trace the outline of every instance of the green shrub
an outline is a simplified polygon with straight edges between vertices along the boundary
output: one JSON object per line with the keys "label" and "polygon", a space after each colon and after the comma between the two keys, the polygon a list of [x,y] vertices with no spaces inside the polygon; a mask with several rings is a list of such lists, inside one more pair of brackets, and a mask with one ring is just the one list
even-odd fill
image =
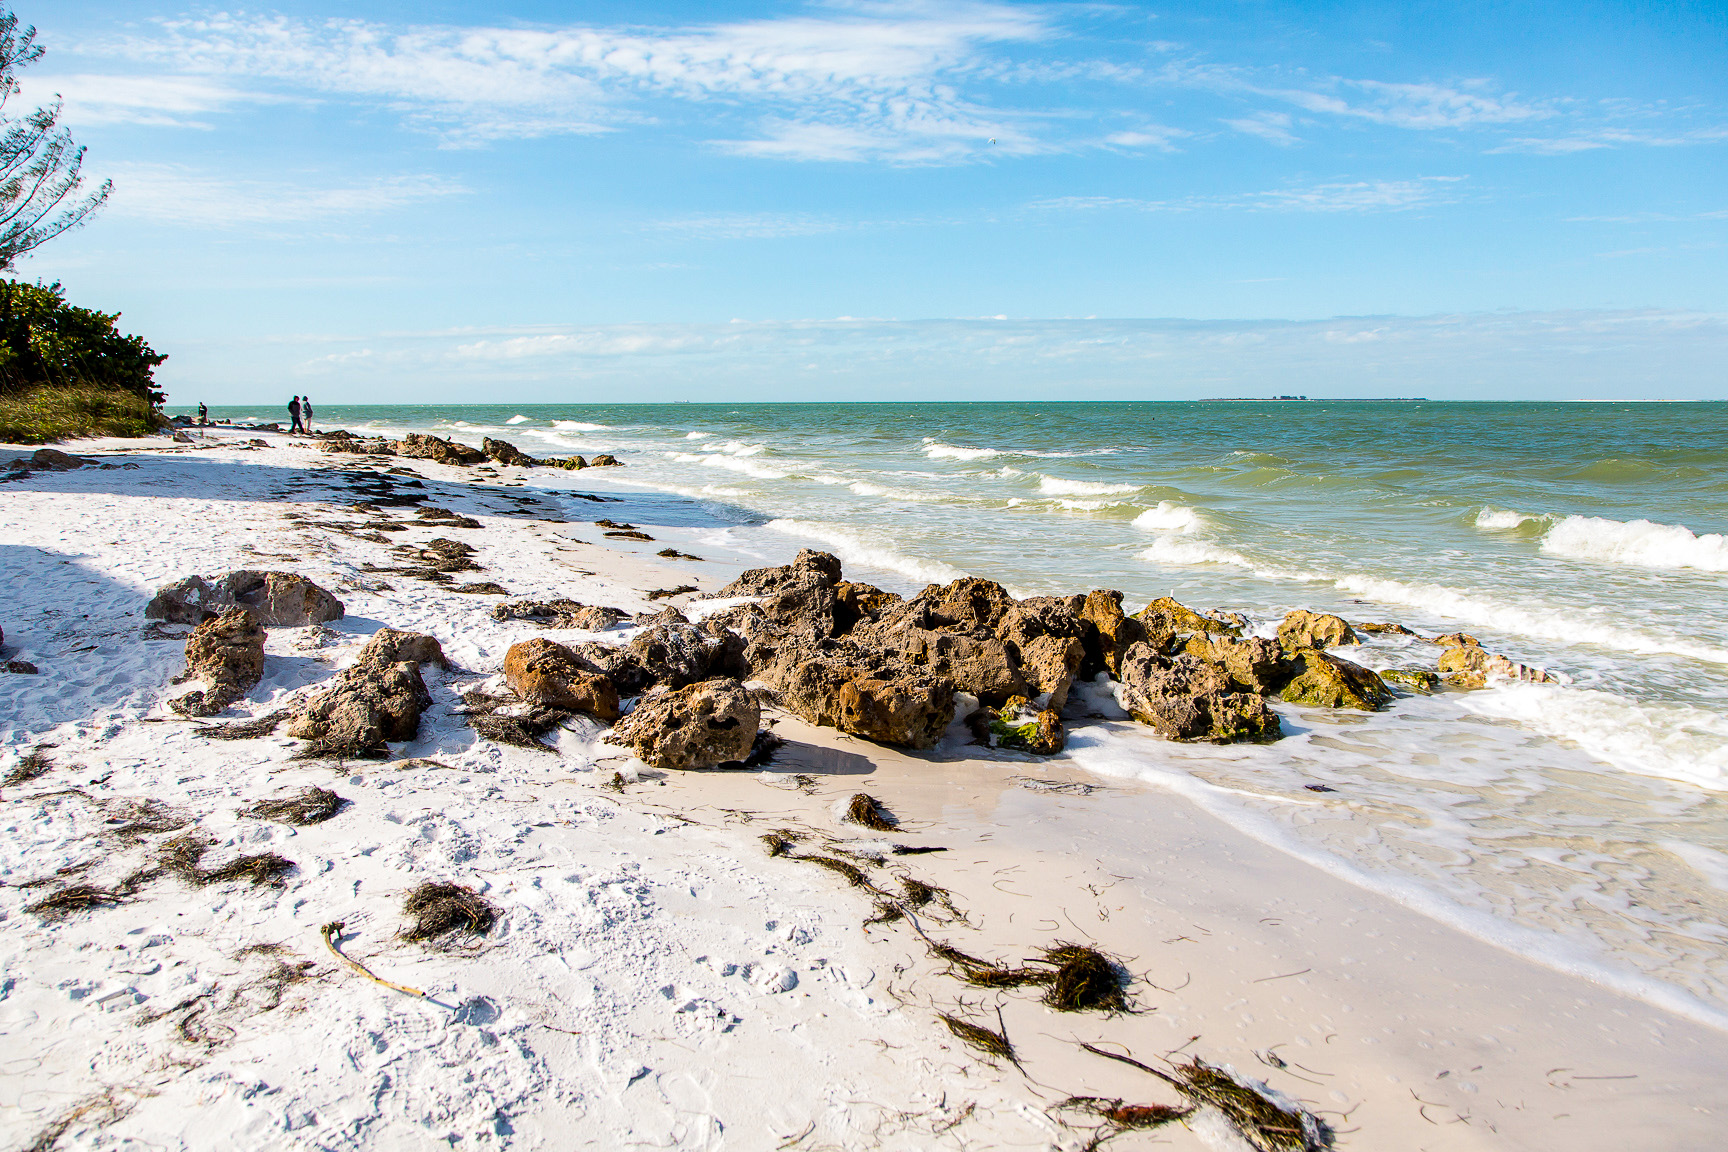
{"label": "green shrub", "polygon": [[26,392],[0,392],[0,443],[39,444],[74,438],[103,436],[144,437],[163,425],[163,418],[148,401],[129,392],[88,386],[55,387],[45,385]]}
{"label": "green shrub", "polygon": [[166,397],[154,387],[153,372],[167,357],[152,350],[140,337],[121,334],[114,325],[120,313],[105,313],[68,304],[58,283],[46,285],[0,280],[0,395],[34,391],[42,387],[90,387],[128,393],[149,405],[159,405]]}

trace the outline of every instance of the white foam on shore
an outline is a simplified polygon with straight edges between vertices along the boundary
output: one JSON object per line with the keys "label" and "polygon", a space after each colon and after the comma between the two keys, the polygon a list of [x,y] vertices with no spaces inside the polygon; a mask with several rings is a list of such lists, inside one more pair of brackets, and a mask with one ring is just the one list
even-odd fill
{"label": "white foam on shore", "polygon": [[[1728,1013],[1673,984],[1603,960],[1592,950],[1556,933],[1535,930],[1488,912],[1468,907],[1410,877],[1365,869],[1348,860],[1302,839],[1274,814],[1283,797],[1260,797],[1259,802],[1273,802],[1274,808],[1256,807],[1256,801],[1239,790],[1216,786],[1180,769],[1164,767],[1146,751],[1152,742],[1138,732],[1124,734],[1103,723],[1070,732],[1067,755],[1084,769],[1101,775],[1131,778],[1159,786],[1188,799],[1229,826],[1327,874],[1390,899],[1415,912],[1547,968],[1590,981],[1716,1029],[1728,1031]],[[1253,759],[1261,750],[1229,745],[1215,752],[1220,759]]]}
{"label": "white foam on shore", "polygon": [[681,463],[696,463],[740,473],[760,479],[785,479],[789,474],[785,472],[762,465],[755,464],[732,455],[716,453],[704,455],[696,455],[685,453],[673,453],[670,458]]}
{"label": "white foam on shore", "polygon": [[1571,558],[1661,569],[1693,569],[1712,572],[1728,572],[1728,537],[1718,534],[1697,535],[1683,525],[1664,524],[1645,519],[1623,522],[1601,517],[1567,515],[1547,531],[1540,548],[1543,553]]}
{"label": "white foam on shore", "polygon": [[1151,532],[1191,534],[1205,527],[1205,520],[1197,509],[1164,499],[1156,507],[1148,509],[1135,518],[1132,524],[1133,528]]}
{"label": "white foam on shore", "polygon": [[1681,781],[1714,791],[1728,790],[1728,717],[1685,706],[1639,703],[1611,693],[1545,684],[1502,682],[1490,690],[1465,694],[1457,700],[1460,707],[1473,714],[1510,720],[1555,739],[1574,744],[1593,757],[1624,771]]}
{"label": "white foam on shore", "polygon": [[926,456],[932,459],[951,459],[964,460],[987,459],[1001,454],[998,450],[987,448],[964,448],[945,444],[926,438],[924,450]]}
{"label": "white foam on shore", "polygon": [[872,538],[864,533],[820,522],[784,518],[769,521],[765,527],[788,535],[815,540],[833,548],[845,563],[864,565],[895,572],[913,579],[933,583],[948,583],[965,575],[963,571],[938,561],[907,556],[884,541]]}
{"label": "white foam on shore", "polygon": [[1657,846],[1678,857],[1710,885],[1719,890],[1728,891],[1728,855],[1703,846],[1672,839],[1657,841]]}
{"label": "white foam on shore", "polygon": [[1110,484],[1071,480],[1040,474],[1039,492],[1045,495],[1062,496],[1093,496],[1124,495],[1138,491],[1141,486],[1130,484]]}

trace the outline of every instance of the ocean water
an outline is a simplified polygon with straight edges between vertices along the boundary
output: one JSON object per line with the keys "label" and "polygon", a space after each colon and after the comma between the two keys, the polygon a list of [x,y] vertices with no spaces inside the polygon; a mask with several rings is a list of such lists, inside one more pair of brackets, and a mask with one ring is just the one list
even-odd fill
{"label": "ocean water", "polygon": [[[1354,621],[1396,621],[1426,633],[1468,630],[1489,648],[1557,673],[1559,682],[1405,697],[1376,715],[1280,707],[1288,736],[1272,746],[1178,746],[1126,722],[1079,726],[1068,754],[1087,769],[1167,786],[1289,852],[1525,955],[1728,1027],[1728,489],[1728,404],[1256,403],[319,407],[318,425],[367,432],[429,431],[478,444],[482,435],[508,438],[533,455],[615,452],[629,467],[533,480],[551,487],[651,490],[679,497],[686,539],[741,561],[782,562],[804,545],[840,554],[850,576],[905,592],[967,573],[999,580],[1019,595],[1120,588],[1131,611],[1158,596],[1243,612],[1266,634],[1293,607],[1337,612]],[[1438,648],[1390,637],[1344,653],[1373,667],[1433,667]],[[212,415],[281,420],[280,409],[223,408]]]}

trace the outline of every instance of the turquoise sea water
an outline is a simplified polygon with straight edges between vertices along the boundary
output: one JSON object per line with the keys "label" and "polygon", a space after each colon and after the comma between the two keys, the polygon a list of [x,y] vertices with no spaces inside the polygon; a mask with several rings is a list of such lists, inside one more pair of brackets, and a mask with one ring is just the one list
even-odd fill
{"label": "turquoise sea water", "polygon": [[[1200,748],[1170,744],[1125,724],[1079,727],[1070,754],[1087,768],[1173,787],[1260,837],[1522,952],[1706,1016],[1728,1008],[1728,539],[1728,404],[1255,403],[318,407],[317,425],[366,432],[430,431],[475,443],[484,435],[507,438],[534,455],[615,452],[629,467],[531,480],[555,487],[655,489],[701,503],[683,538],[739,558],[779,562],[804,545],[839,553],[851,577],[906,591],[965,573],[997,579],[1020,595],[1117,587],[1135,609],[1157,595],[1244,612],[1265,629],[1294,606],[1336,611],[1353,620],[1397,621],[1429,634],[1465,629],[1490,648],[1560,674],[1563,682],[1406,697],[1379,715],[1282,709],[1289,737],[1270,747]],[[1434,665],[1434,646],[1391,638],[1349,652],[1372,667]],[[222,408],[212,416],[283,420],[280,408]]]}

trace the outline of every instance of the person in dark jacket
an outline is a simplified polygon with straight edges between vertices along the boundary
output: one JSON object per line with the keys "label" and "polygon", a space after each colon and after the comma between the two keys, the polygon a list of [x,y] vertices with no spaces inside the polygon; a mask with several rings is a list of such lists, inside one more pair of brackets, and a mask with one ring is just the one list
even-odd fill
{"label": "person in dark jacket", "polygon": [[287,407],[291,418],[290,433],[300,433],[304,431],[301,418],[302,407],[299,396],[292,397]]}

